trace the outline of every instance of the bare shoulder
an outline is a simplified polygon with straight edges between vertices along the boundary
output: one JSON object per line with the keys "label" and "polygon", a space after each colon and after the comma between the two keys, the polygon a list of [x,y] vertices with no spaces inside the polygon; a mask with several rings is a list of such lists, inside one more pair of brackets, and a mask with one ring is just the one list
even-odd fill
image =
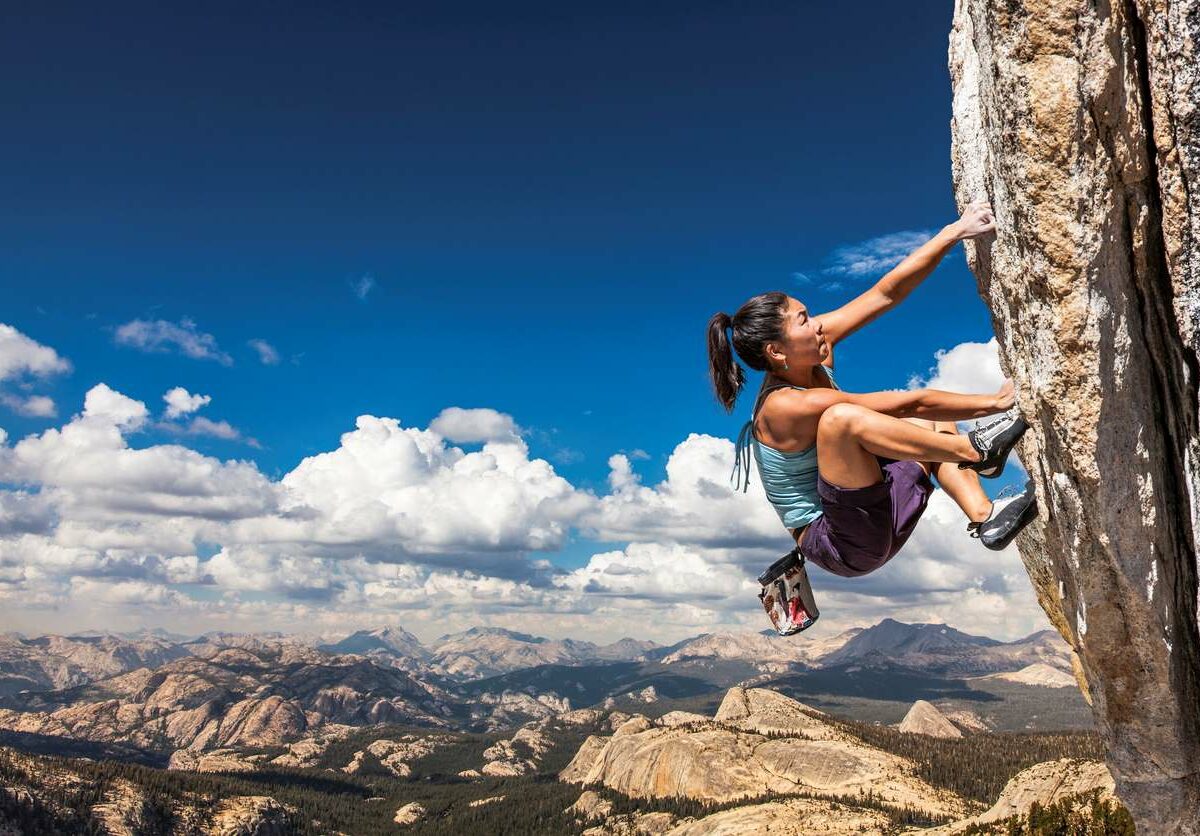
{"label": "bare shoulder", "polygon": [[783,452],[797,452],[810,448],[815,441],[817,426],[822,412],[828,407],[824,393],[833,392],[828,389],[782,389],[771,393],[764,402],[759,414],[755,429],[759,439],[774,448]]}
{"label": "bare shoulder", "polygon": [[760,413],[770,418],[778,418],[784,420],[817,417],[832,404],[844,398],[839,390],[822,387],[808,389],[786,389],[771,393],[765,401]]}

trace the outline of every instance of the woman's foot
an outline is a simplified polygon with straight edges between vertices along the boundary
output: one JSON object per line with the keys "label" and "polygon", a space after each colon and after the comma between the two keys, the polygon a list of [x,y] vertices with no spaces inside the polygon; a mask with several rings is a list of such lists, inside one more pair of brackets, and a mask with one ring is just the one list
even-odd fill
{"label": "woman's foot", "polygon": [[978,461],[958,463],[958,468],[975,470],[984,478],[994,478],[1001,475],[1010,452],[1029,426],[1014,409],[1002,414],[999,418],[987,424],[978,426],[966,434],[972,447],[980,457]]}
{"label": "woman's foot", "polygon": [[993,503],[991,515],[985,521],[969,523],[967,527],[970,536],[981,540],[984,546],[993,550],[1001,550],[1007,546],[1018,533],[1036,517],[1036,495],[1032,480],[1025,483],[1023,492],[1017,493],[1014,487],[1004,488]]}

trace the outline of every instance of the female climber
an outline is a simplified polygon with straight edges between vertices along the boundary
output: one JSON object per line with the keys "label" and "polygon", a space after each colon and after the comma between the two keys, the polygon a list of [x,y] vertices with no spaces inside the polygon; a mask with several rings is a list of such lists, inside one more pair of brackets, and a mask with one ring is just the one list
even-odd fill
{"label": "female climber", "polygon": [[[747,367],[766,372],[750,419],[742,430],[735,449],[736,479],[745,471],[744,491],[749,479],[749,456],[752,451],[767,496],[795,541],[797,548],[772,568],[778,577],[789,558],[802,571],[806,560],[843,577],[859,576],[878,569],[897,553],[913,531],[933,490],[931,474],[968,517],[967,532],[991,549],[1003,549],[1036,514],[1035,495],[1030,482],[1021,493],[992,502],[982,488],[978,477],[999,477],[1009,453],[1028,426],[1014,410],[1014,387],[1009,380],[995,394],[973,395],[926,389],[853,394],[837,387],[833,373],[835,344],[898,305],[932,270],[958,241],[985,235],[995,228],[990,205],[979,202],[906,258],[866,292],[832,312],[813,316],[802,302],[781,292],[762,293],[743,304],[732,317],[722,311],[710,319],[707,336],[711,376],[719,402],[731,412],[746,375],[733,358],[730,344]],[[1000,413],[1000,418],[960,435],[955,422]],[[785,617],[783,626],[771,615],[782,634],[808,627]],[[789,602],[763,600],[769,612]],[[770,569],[761,579],[765,587],[775,580]]]}

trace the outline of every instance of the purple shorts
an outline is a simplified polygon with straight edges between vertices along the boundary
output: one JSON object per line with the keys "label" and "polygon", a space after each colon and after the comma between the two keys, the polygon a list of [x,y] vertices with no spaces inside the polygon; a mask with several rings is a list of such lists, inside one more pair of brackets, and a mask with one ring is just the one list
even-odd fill
{"label": "purple shorts", "polygon": [[928,499],[934,488],[932,481],[917,461],[898,461],[879,457],[884,481],[863,488],[847,489],[829,483],[818,475],[817,487],[824,513],[810,524],[801,544],[801,554],[809,561],[835,574],[846,577],[864,575],[881,567],[896,554],[908,539],[925,509]]}

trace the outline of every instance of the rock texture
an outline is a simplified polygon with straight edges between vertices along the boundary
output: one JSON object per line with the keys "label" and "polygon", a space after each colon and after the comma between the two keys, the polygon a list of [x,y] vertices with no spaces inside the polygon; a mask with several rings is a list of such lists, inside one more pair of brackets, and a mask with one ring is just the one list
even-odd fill
{"label": "rock texture", "polygon": [[0,695],[15,694],[23,690],[47,690],[72,687],[141,667],[156,667],[177,658],[189,655],[189,650],[168,641],[153,637],[131,640],[109,635],[87,636],[71,636],[49,635],[28,639],[6,635],[0,637]]}
{"label": "rock texture", "polygon": [[401,672],[358,656],[330,656],[309,648],[282,644],[269,648],[247,649],[226,647],[207,658],[186,655],[152,671],[143,668],[72,690],[24,695],[19,710],[0,709],[0,729],[108,743],[125,743],[153,751],[186,748],[196,751],[230,748],[278,746],[303,738],[326,724],[361,725],[386,722],[448,725],[444,717],[450,713],[448,695]]}
{"label": "rock texture", "polygon": [[821,714],[768,689],[730,689],[712,722],[669,727],[653,726],[642,717],[627,720],[610,738],[589,737],[559,779],[586,785],[601,784],[632,797],[679,797],[722,802],[774,793],[805,792],[833,795],[853,795],[869,790],[886,803],[918,807],[936,815],[960,816],[966,806],[957,796],[931,786],[917,776],[914,763],[872,747],[820,719]]}
{"label": "rock texture", "polygon": [[1099,790],[1101,799],[1113,799],[1114,781],[1105,765],[1096,761],[1062,759],[1035,765],[1024,770],[1008,781],[996,803],[983,814],[948,825],[919,831],[927,836],[952,836],[982,825],[998,822],[1017,815],[1026,815],[1035,802],[1044,808],[1065,798]]}
{"label": "rock texture", "polygon": [[403,806],[396,811],[393,821],[397,824],[402,826],[406,826],[414,824],[424,819],[427,813],[426,809],[420,804],[416,802],[412,802]]}
{"label": "rock texture", "polygon": [[898,731],[944,738],[962,738],[962,732],[950,722],[934,705],[924,700],[916,700],[898,727]]}
{"label": "rock texture", "polygon": [[1035,663],[1015,672],[992,674],[980,679],[998,679],[1049,688],[1076,687],[1077,683],[1072,675],[1058,668],[1042,663]]}
{"label": "rock texture", "polygon": [[1016,380],[1021,410],[1032,426],[1019,452],[1037,487],[1041,514],[1017,542],[1042,606],[1078,655],[1077,671],[1091,698],[1119,794],[1144,834],[1200,834],[1200,639],[1197,632],[1197,542],[1200,537],[1200,361],[1200,4],[1195,0],[1123,0],[1111,3],[1074,3],[1063,0],[957,0],[950,46],[953,85],[953,169],[958,202],[991,199],[999,233],[967,248],[968,258],[991,310],[1005,370]]}
{"label": "rock texture", "polygon": [[792,799],[785,801],[735,808],[680,825],[668,831],[667,836],[810,836],[815,833],[824,836],[883,836],[892,830],[887,816],[880,812],[844,806],[836,803],[810,799]]}

